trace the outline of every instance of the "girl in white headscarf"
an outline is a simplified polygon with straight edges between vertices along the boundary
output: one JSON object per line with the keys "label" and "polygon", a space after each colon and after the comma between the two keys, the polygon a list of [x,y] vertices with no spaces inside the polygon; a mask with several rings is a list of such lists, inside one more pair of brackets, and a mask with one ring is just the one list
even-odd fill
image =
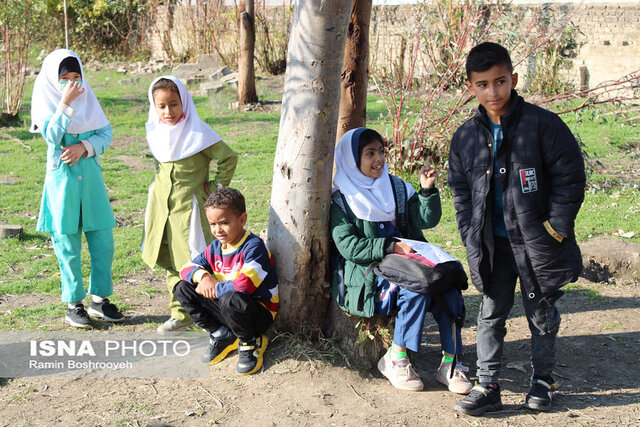
{"label": "girl in white headscarf", "polygon": [[[47,166],[37,230],[50,233],[55,253],[59,261],[62,295],[61,300],[69,305],[64,322],[79,328],[92,328],[88,314],[114,322],[124,321],[124,317],[107,298],[112,295],[113,287],[111,270],[114,248],[112,228],[116,225],[102,176],[99,157],[111,143],[112,129],[85,77],[80,59],[73,51],[58,49],[49,54],[43,61],[42,68],[34,83],[31,105],[31,132],[42,134],[47,144]],[[81,270],[81,235],[84,230],[91,259],[89,290],[93,300],[87,314],[83,302],[86,295]]]}
{"label": "girl in white headscarf", "polygon": [[[456,363],[454,355],[461,353],[462,347],[460,328],[452,328],[454,320],[430,296],[412,291],[367,272],[370,263],[381,261],[388,254],[413,252],[412,247],[397,239],[402,238],[425,241],[422,230],[437,226],[441,215],[441,204],[439,192],[435,186],[437,171],[431,167],[429,157],[419,173],[421,188],[417,193],[411,185],[388,173],[382,136],[377,132],[363,127],[348,131],[342,136],[335,149],[336,170],[331,210],[331,224],[332,238],[339,253],[343,257],[341,268],[334,268],[333,296],[342,309],[353,315],[364,317],[396,315],[392,346],[378,362],[378,368],[396,388],[413,391],[423,390],[423,383],[407,358],[407,350],[419,352],[425,315],[430,311],[439,325],[441,347],[443,352],[442,362],[436,373],[436,380],[448,386],[449,390],[461,394],[468,394],[472,387],[464,373],[468,368]],[[453,316],[464,318],[464,303],[460,290],[455,287],[439,296]],[[396,198],[403,205],[406,216],[397,214]]]}
{"label": "girl in white headscarf", "polygon": [[[173,294],[173,288],[180,279],[179,272],[192,258],[201,253],[213,239],[204,210],[204,204],[211,191],[219,185],[228,186],[235,171],[238,155],[199,117],[190,94],[180,80],[173,76],[157,77],[151,84],[148,93],[150,105],[148,120],[146,124],[148,146],[157,161],[157,170],[154,181],[150,187],[145,219],[145,226],[142,253],[143,261],[152,268],[157,266],[166,270],[167,287],[171,295],[170,309],[171,317],[157,329],[160,334],[185,329],[193,323]],[[216,173],[213,180],[209,179],[210,161],[216,161]]]}

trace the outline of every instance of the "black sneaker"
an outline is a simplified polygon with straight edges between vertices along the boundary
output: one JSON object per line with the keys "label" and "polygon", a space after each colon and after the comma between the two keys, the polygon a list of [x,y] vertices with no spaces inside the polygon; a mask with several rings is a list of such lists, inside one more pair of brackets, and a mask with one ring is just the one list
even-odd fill
{"label": "black sneaker", "polygon": [[552,396],[553,392],[558,386],[558,384],[554,382],[550,384],[540,379],[532,379],[532,384],[529,392],[526,397],[525,404],[527,408],[539,411],[550,411],[552,404]]}
{"label": "black sneaker", "polygon": [[100,302],[92,302],[88,311],[88,314],[95,317],[98,317],[110,322],[122,322],[125,318],[123,314],[119,311],[115,305],[111,303],[106,297]]}
{"label": "black sneaker", "polygon": [[268,341],[266,336],[262,335],[247,342],[241,342],[238,347],[239,356],[236,368],[237,372],[242,375],[249,375],[259,370],[263,364],[263,356],[267,347]]}
{"label": "black sneaker", "polygon": [[78,304],[73,308],[69,308],[67,313],[65,317],[65,323],[78,328],[88,329],[92,328],[89,317],[85,309],[83,304]]}
{"label": "black sneaker", "polygon": [[486,412],[503,410],[503,406],[501,402],[500,391],[499,387],[486,387],[476,384],[472,389],[469,395],[455,404],[454,410],[470,415],[477,416],[481,415]]}
{"label": "black sneaker", "polygon": [[237,349],[239,340],[231,332],[227,337],[219,338],[210,337],[208,349],[205,352],[201,357],[202,363],[214,365],[225,359],[229,353]]}

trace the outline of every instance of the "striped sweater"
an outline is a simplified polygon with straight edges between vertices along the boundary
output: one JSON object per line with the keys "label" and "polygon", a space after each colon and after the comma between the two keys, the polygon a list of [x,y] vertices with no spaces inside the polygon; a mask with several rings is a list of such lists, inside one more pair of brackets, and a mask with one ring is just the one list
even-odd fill
{"label": "striped sweater", "polygon": [[247,293],[257,300],[275,316],[279,306],[279,300],[277,279],[273,261],[270,253],[261,239],[247,230],[241,240],[234,246],[227,244],[224,249],[218,240],[214,240],[206,249],[183,268],[180,273],[182,279],[196,286],[206,272],[218,281],[215,294],[219,297],[228,292],[234,291]]}

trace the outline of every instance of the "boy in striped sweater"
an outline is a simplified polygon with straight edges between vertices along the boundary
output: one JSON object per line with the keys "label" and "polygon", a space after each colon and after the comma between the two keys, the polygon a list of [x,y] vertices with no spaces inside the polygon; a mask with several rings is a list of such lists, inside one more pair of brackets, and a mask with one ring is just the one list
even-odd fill
{"label": "boy in striped sweater", "polygon": [[267,347],[267,337],[263,334],[273,322],[279,303],[277,279],[271,256],[261,238],[244,229],[247,219],[244,196],[237,190],[223,187],[212,193],[205,204],[205,213],[215,240],[199,255],[183,268],[180,273],[182,280],[176,284],[173,291],[176,298],[183,306],[195,323],[210,333],[210,344],[202,359],[203,363],[214,364],[219,363],[232,351],[237,349],[239,354],[236,370],[239,374],[246,375],[256,372],[262,367],[264,353]]}

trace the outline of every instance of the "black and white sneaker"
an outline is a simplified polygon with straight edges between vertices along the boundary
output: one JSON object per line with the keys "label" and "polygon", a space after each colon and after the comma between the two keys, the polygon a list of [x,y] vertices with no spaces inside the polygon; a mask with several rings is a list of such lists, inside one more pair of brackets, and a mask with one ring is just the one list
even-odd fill
{"label": "black and white sneaker", "polygon": [[525,399],[525,405],[527,408],[539,411],[549,411],[552,406],[552,397],[553,391],[559,386],[553,380],[549,383],[540,379],[532,379],[531,388]]}
{"label": "black and white sneaker", "polygon": [[209,347],[201,357],[202,363],[213,365],[219,363],[227,357],[230,353],[238,348],[239,339],[230,333],[228,336],[217,338],[210,336]]}
{"label": "black and white sneaker", "polygon": [[485,387],[477,383],[472,389],[469,395],[457,402],[454,406],[454,410],[473,416],[479,416],[486,412],[499,411],[503,409],[501,399],[499,386],[489,386]]}
{"label": "black and white sneaker", "polygon": [[242,375],[247,375],[255,373],[262,367],[264,354],[267,347],[268,341],[266,335],[261,335],[260,337],[254,338],[246,342],[240,342],[238,346],[238,360],[236,368],[237,372]]}
{"label": "black and white sneaker", "polygon": [[90,307],[88,311],[88,314],[95,317],[98,317],[110,322],[122,322],[125,318],[123,314],[119,311],[115,305],[111,303],[106,297],[100,302],[92,302]]}
{"label": "black and white sneaker", "polygon": [[88,329],[92,328],[89,317],[85,309],[83,304],[78,304],[73,308],[68,308],[68,311],[65,317],[65,323],[78,328]]}

